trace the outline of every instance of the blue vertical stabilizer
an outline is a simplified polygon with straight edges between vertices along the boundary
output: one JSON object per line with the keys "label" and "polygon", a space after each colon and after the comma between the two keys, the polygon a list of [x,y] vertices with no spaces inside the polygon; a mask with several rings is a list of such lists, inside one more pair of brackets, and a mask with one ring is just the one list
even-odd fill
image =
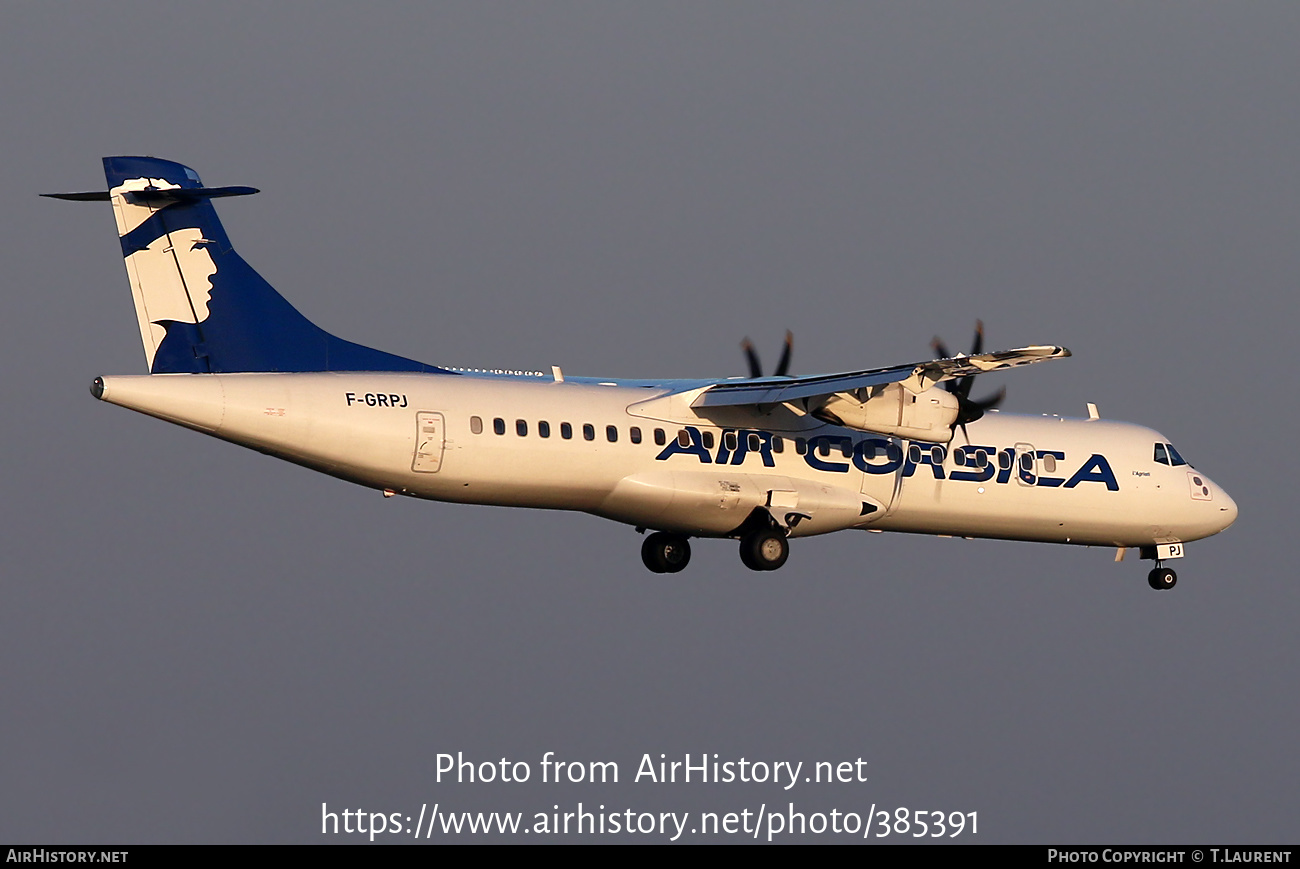
{"label": "blue vertical stabilizer", "polygon": [[103,158],[109,191],[104,194],[61,194],[58,198],[111,200],[151,373],[199,373],[361,371],[455,373],[337,338],[308,321],[234,251],[212,205],[212,199],[257,193],[250,187],[205,188],[194,170],[175,162],[148,157],[120,156]]}

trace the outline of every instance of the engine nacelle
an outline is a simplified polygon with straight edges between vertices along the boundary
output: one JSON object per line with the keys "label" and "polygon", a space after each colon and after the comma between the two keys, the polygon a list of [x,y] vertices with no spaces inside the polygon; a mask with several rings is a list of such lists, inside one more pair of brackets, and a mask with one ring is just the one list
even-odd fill
{"label": "engine nacelle", "polygon": [[838,393],[828,398],[812,415],[829,423],[870,432],[935,443],[946,443],[951,440],[953,427],[958,417],[959,405],[957,397],[941,388],[931,388],[919,394],[911,392],[897,382],[880,386],[863,388],[853,393]]}

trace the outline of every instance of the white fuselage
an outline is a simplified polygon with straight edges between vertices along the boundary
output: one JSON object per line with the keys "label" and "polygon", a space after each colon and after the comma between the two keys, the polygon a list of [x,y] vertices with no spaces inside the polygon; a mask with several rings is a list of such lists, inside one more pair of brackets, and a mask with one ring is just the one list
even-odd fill
{"label": "white fuselage", "polygon": [[1167,440],[1152,429],[1120,422],[992,413],[960,430],[947,446],[913,442],[825,424],[784,404],[757,412],[739,408],[693,409],[680,384],[628,384],[543,378],[374,373],[253,374],[112,376],[97,382],[97,396],[109,401],[366,486],[410,496],[444,501],[585,511],[633,525],[695,536],[732,536],[757,507],[792,518],[791,537],[853,528],[1129,547],[1194,540],[1223,530],[1236,518],[1236,506],[1223,490],[1190,466],[1154,462],[1153,447]]}

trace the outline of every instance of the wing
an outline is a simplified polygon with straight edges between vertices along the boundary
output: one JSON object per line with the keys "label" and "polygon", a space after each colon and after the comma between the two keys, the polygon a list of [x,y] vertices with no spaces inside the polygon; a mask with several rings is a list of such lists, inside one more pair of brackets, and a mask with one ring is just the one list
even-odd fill
{"label": "wing", "polygon": [[1016,367],[1042,361],[1071,356],[1070,351],[1062,347],[1042,345],[968,356],[960,356],[906,365],[835,374],[784,378],[751,379],[720,382],[703,391],[692,403],[692,407],[713,407],[779,404],[816,398],[828,399],[837,395],[848,396],[864,388],[897,383],[913,394],[918,394],[943,381]]}

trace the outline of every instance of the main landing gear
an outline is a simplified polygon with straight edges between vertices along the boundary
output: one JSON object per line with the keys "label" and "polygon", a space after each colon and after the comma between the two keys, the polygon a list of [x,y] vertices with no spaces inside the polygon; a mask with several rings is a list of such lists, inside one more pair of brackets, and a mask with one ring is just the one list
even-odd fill
{"label": "main landing gear", "polygon": [[[753,571],[766,571],[777,570],[785,564],[789,554],[789,545],[783,528],[759,528],[741,537],[739,551],[742,562]],[[667,532],[655,532],[648,535],[643,541],[641,552],[643,562],[650,571],[657,573],[676,573],[684,569],[690,561],[691,549],[688,539],[683,535]]]}
{"label": "main landing gear", "polygon": [[743,537],[740,542],[739,551],[742,562],[751,570],[760,571],[777,570],[785,564],[789,554],[789,545],[785,535],[780,529],[768,528],[754,531]]}
{"label": "main landing gear", "polygon": [[675,573],[684,569],[690,561],[691,549],[686,537],[666,532],[655,532],[646,537],[643,543],[641,553],[644,564],[651,571],[657,573]]}
{"label": "main landing gear", "polygon": [[1173,588],[1177,581],[1176,571],[1159,565],[1148,573],[1148,582],[1151,588],[1158,590],[1163,590]]}

